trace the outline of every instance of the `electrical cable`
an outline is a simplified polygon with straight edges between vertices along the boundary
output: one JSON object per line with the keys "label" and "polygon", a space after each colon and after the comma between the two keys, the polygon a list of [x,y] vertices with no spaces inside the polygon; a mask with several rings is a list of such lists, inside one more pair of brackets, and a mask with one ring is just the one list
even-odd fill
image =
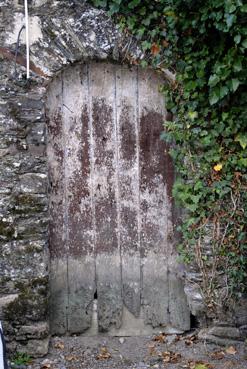
{"label": "electrical cable", "polygon": [[18,34],[16,45],[15,53],[14,68],[14,77],[16,80],[17,74],[17,57],[19,49],[19,43],[22,30],[25,28],[25,25],[23,25],[20,30]]}

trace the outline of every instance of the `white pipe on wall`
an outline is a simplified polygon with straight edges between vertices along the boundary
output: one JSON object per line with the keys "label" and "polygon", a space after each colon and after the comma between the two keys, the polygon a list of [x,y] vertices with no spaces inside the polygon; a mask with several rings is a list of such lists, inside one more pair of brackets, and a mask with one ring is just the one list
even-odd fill
{"label": "white pipe on wall", "polygon": [[30,67],[29,50],[29,30],[28,13],[28,0],[25,0],[25,21],[26,39],[26,63],[27,75],[27,79],[29,79],[30,75]]}

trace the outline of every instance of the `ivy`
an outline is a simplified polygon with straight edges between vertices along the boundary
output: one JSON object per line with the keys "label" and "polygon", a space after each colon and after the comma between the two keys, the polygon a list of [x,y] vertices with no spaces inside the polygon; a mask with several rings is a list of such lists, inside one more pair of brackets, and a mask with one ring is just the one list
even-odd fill
{"label": "ivy", "polygon": [[[132,0],[92,0],[93,4],[107,10],[120,26],[123,32],[132,33],[139,42],[145,55],[144,59],[134,61],[143,66],[150,64],[155,68],[163,71],[167,68],[176,74],[176,81],[163,87],[170,119],[165,122],[162,138],[172,143],[171,154],[175,162],[179,175],[173,189],[174,196],[187,212],[180,227],[183,242],[179,246],[179,251],[185,262],[196,263],[202,274],[202,289],[207,305],[212,308],[226,304],[247,292],[247,168],[247,91],[246,87],[247,67],[246,51],[247,47],[247,7],[242,0]],[[224,271],[225,278],[221,278]]]}

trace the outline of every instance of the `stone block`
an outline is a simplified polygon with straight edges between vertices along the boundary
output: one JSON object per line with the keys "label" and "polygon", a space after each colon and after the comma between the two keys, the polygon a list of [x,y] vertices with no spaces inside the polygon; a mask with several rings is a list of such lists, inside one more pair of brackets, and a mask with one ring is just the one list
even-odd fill
{"label": "stone block", "polygon": [[47,192],[47,175],[42,173],[27,173],[20,176],[20,191],[24,193],[38,193],[42,194]]}
{"label": "stone block", "polygon": [[48,353],[49,345],[49,338],[47,338],[40,340],[34,339],[28,340],[27,344],[24,345],[20,344],[17,345],[17,351],[20,352],[26,353],[28,355],[34,358],[42,357],[46,355]]}
{"label": "stone block", "polygon": [[17,337],[18,338],[24,337],[25,339],[29,338],[36,339],[48,338],[47,337],[49,334],[49,326],[47,322],[38,322],[38,323],[30,325],[27,325],[21,326],[18,332]]}
{"label": "stone block", "polygon": [[243,299],[235,308],[234,310],[234,314],[237,327],[238,326],[242,326],[247,325],[247,299]]}
{"label": "stone block", "polygon": [[4,310],[8,308],[8,306],[12,303],[18,298],[18,294],[10,294],[12,295],[8,295],[1,297],[0,298],[0,320],[3,320],[4,316]]}
{"label": "stone block", "polygon": [[213,335],[215,336],[222,337],[226,338],[239,340],[241,339],[241,335],[239,329],[235,327],[223,326],[215,326],[209,329],[208,333]]}
{"label": "stone block", "polygon": [[225,346],[238,345],[236,344],[240,343],[240,338],[236,339],[234,337],[232,338],[220,336],[218,336],[211,334],[210,330],[213,328],[208,328],[210,329],[204,329],[200,330],[198,334],[198,338],[202,340],[207,342],[217,344],[215,345]]}

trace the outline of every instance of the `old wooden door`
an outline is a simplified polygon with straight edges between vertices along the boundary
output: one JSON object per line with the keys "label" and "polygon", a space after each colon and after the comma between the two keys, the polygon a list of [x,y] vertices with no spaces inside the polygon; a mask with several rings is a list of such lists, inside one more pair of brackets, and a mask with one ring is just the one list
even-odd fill
{"label": "old wooden door", "polygon": [[[57,334],[86,332],[90,333],[105,332],[130,335],[145,334],[158,330],[172,329],[185,330],[190,327],[189,312],[182,284],[176,274],[177,264],[174,248],[171,191],[173,179],[173,168],[164,143],[160,139],[165,111],[163,98],[158,89],[161,79],[152,71],[104,63],[91,63],[77,65],[66,70],[52,82],[48,92],[47,106],[48,126],[48,161],[50,173],[50,211],[51,215],[50,238],[50,254],[51,324],[52,332]],[[96,324],[96,330],[91,327]]]}

